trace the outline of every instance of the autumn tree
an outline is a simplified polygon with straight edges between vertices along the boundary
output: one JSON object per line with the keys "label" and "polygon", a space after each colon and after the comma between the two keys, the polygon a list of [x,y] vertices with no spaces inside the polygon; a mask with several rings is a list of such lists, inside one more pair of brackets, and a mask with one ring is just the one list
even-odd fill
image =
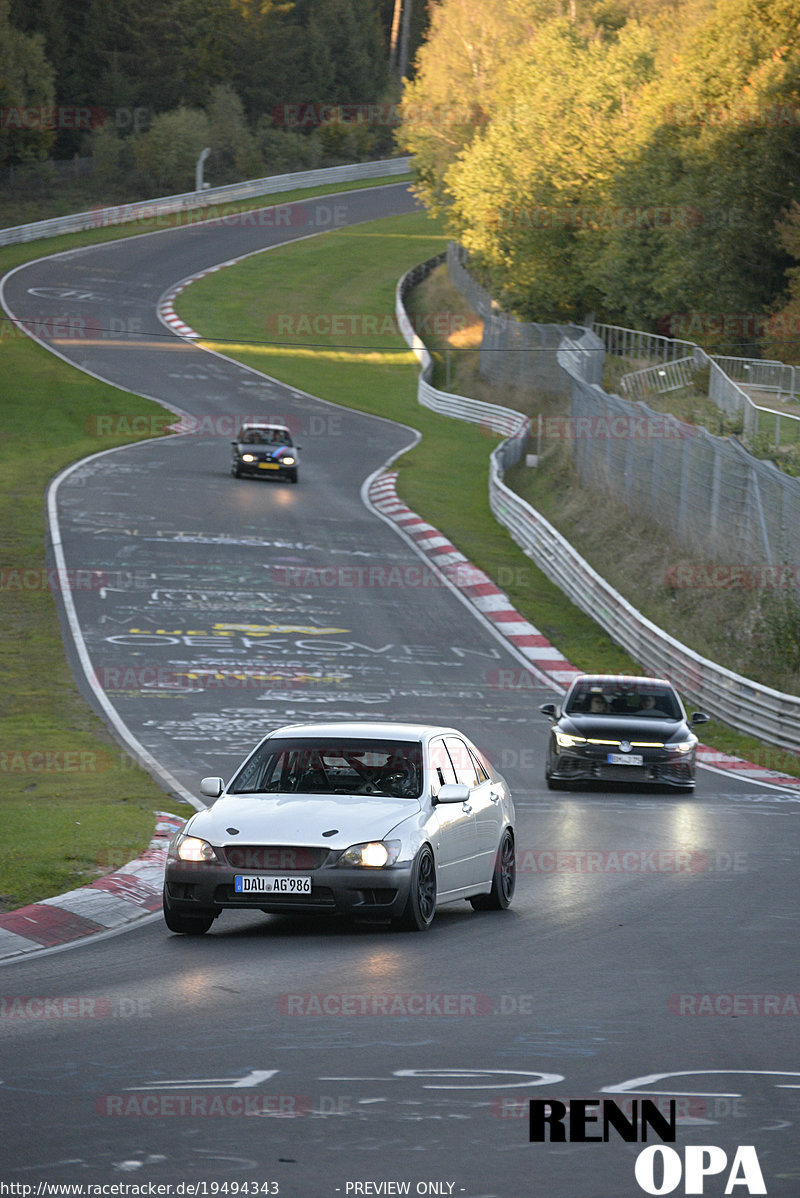
{"label": "autumn tree", "polygon": [[397,138],[401,148],[414,156],[417,192],[432,211],[439,211],[450,202],[445,179],[449,168],[491,118],[498,104],[497,86],[502,70],[511,57],[528,42],[543,9],[552,10],[552,5],[535,0],[498,0],[489,5],[470,0],[442,0],[432,6],[428,37],[417,53],[414,78],[406,84],[401,107],[402,125]]}
{"label": "autumn tree", "polygon": [[679,41],[673,44],[653,85],[643,98],[637,118],[642,136],[616,175],[611,194],[615,203],[633,210],[655,201],[661,205],[661,227],[613,231],[594,263],[593,281],[604,289],[606,310],[628,324],[660,321],[662,328],[702,330],[702,320],[687,321],[689,314],[711,314],[710,328],[718,328],[722,316],[740,317],[743,332],[771,307],[784,288],[788,257],[775,226],[797,193],[800,171],[797,124],[800,107],[800,29],[793,0],[719,0],[712,6],[686,6]]}
{"label": "autumn tree", "polygon": [[489,271],[500,300],[529,319],[562,320],[580,318],[601,299],[601,291],[591,283],[586,266],[614,218],[607,202],[610,186],[632,133],[636,95],[653,71],[652,37],[648,29],[631,22],[609,42],[582,32],[574,23],[561,20],[547,22],[511,57],[498,76],[491,120],[446,172],[446,187],[451,199],[451,220],[463,243]]}

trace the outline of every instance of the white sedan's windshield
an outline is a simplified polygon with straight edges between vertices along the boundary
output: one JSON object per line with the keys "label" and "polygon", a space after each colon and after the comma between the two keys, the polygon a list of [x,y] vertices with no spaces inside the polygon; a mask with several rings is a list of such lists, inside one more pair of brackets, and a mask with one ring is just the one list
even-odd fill
{"label": "white sedan's windshield", "polygon": [[371,795],[415,799],[422,794],[422,754],[419,742],[383,741],[370,739],[312,738],[301,740],[294,738],[277,738],[265,742],[244,765],[229,789],[231,794],[277,793]]}

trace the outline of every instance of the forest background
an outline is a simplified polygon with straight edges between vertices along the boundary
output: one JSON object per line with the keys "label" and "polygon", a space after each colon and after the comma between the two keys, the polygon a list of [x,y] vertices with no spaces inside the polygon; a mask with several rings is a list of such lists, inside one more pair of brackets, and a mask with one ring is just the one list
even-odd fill
{"label": "forest background", "polygon": [[473,0],[407,1],[406,55],[398,57],[401,5],[393,0],[130,0],[123,6],[100,0],[0,0],[0,207],[5,225],[75,209],[77,196],[97,205],[192,190],[196,156],[210,146],[205,176],[211,185],[401,152],[414,154],[418,190],[430,208],[447,214],[448,230],[470,250],[474,265],[501,304],[524,319],[555,321],[599,319],[685,338],[717,350],[800,362],[800,24],[796,0]]}

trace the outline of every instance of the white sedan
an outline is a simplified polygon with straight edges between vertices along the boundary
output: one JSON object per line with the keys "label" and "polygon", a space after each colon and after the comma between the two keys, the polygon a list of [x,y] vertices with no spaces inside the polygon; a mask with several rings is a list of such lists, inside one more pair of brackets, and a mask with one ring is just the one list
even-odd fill
{"label": "white sedan", "polygon": [[515,882],[514,804],[505,781],[473,743],[454,728],[405,723],[328,723],[285,726],[266,735],[225,786],[222,778],[203,778],[200,791],[215,802],[190,818],[172,840],[166,864],[163,907],[166,924],[173,933],[204,934],[224,909],[257,909],[273,913],[341,913],[414,930],[428,929],[439,904],[467,899],[475,909],[507,909],[512,899]]}

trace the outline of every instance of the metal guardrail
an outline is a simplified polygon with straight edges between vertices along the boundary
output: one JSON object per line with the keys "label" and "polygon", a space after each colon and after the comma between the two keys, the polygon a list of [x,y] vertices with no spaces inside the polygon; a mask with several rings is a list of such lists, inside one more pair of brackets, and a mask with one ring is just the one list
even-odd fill
{"label": "metal guardrail", "polygon": [[445,252],[426,261],[403,275],[396,287],[395,310],[399,327],[406,341],[421,364],[422,368],[418,385],[418,400],[420,404],[440,413],[481,425],[494,433],[512,438],[520,436],[524,432],[526,436],[530,421],[518,411],[455,394],[440,391],[432,386],[433,360],[424,343],[416,332],[405,309],[404,300],[409,290],[420,283],[447,258]]}
{"label": "metal guardrail", "polygon": [[693,385],[694,357],[686,357],[673,360],[624,375],[620,380],[620,389],[625,395],[635,399],[644,399],[655,394],[664,394],[688,388]]}
{"label": "metal guardrail", "polygon": [[712,359],[719,365],[730,378],[743,386],[748,386],[763,392],[775,392],[778,397],[785,396],[789,399],[798,399],[795,366],[772,360],[753,359],[711,354]]}
{"label": "metal guardrail", "polygon": [[[603,340],[607,353],[636,359],[651,358],[662,364],[661,369],[668,370],[670,365],[692,357],[695,370],[709,368],[708,397],[723,412],[730,417],[741,416],[744,439],[752,438],[767,427],[772,425],[772,442],[777,450],[781,442],[781,419],[796,423],[796,437],[800,439],[800,415],[775,410],[756,403],[741,385],[749,371],[760,378],[773,380],[771,387],[761,385],[760,390],[780,390],[778,370],[785,372],[780,378],[794,386],[794,368],[780,363],[709,355],[699,346],[690,342],[599,323],[594,323],[593,330]],[[639,375],[646,381],[658,367],[651,367],[624,376],[620,383],[634,388],[626,393],[642,398],[657,392],[653,389],[636,391],[635,375]]]}
{"label": "metal guardrail", "polygon": [[607,352],[616,356],[638,359],[654,359],[658,362],[665,362],[690,355],[696,347],[693,343],[677,339],[630,329],[624,327],[595,322],[592,327],[596,334],[603,340]]}
{"label": "metal guardrail", "polygon": [[[410,324],[403,301],[408,292],[442,261],[441,255],[418,266],[401,278],[396,288],[396,313],[403,335],[422,365],[418,387],[419,403],[457,418],[480,422],[497,431],[511,430],[511,436],[493,451],[490,458],[489,499],[492,512],[526,554],[580,609],[588,614],[650,674],[669,678],[689,703],[728,723],[731,727],[795,751],[800,751],[800,697],[779,692],[728,670],[694,652],[648,620],[596,572],[540,513],[504,484],[503,473],[523,455],[530,422],[516,411],[436,390],[430,383],[432,358]],[[565,347],[564,355],[580,362],[580,353]]]}
{"label": "metal guardrail", "polygon": [[10,245],[68,233],[138,221],[152,221],[161,216],[303,188],[333,183],[358,181],[404,174],[410,170],[411,159],[407,157],[333,167],[280,175],[140,202],[130,203],[12,227],[0,230],[0,245]]}

